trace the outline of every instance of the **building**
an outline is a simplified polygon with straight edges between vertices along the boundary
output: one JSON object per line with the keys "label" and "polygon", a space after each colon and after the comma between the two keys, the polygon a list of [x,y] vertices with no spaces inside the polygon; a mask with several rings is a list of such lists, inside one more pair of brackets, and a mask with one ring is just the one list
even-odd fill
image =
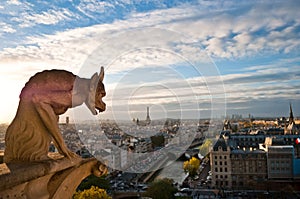
{"label": "building", "polygon": [[289,119],[288,123],[289,122],[287,127],[285,126],[286,127],[285,130],[285,134],[293,134],[291,135],[299,134],[300,132],[300,125],[295,123],[295,122],[292,109],[292,105],[290,103],[290,115]]}
{"label": "building", "polygon": [[[265,151],[257,148],[253,151],[251,147],[238,147],[235,143],[240,139],[231,139],[228,137],[220,136],[211,151],[210,156],[210,161],[212,174],[212,187],[219,188],[233,188],[237,189],[258,186],[262,182],[267,180],[267,157]],[[260,139],[249,139],[249,141],[258,142]],[[244,145],[248,146],[248,144]]]}
{"label": "building", "polygon": [[135,143],[134,150],[137,153],[144,153],[151,152],[153,150],[152,146],[152,142],[150,138],[139,138],[137,143]]}
{"label": "building", "polygon": [[232,187],[231,170],[230,152],[231,152],[230,148],[223,136],[220,136],[220,137],[215,144],[210,154],[210,160],[211,170],[213,174],[212,177],[212,186],[215,187],[221,187],[228,188]]}
{"label": "building", "polygon": [[293,179],[293,171],[294,151],[294,147],[291,145],[287,145],[285,146],[268,146],[267,149],[268,179],[274,179],[272,180],[280,179],[284,179],[288,180],[289,179]]}
{"label": "building", "polygon": [[280,187],[279,183],[285,183],[293,185],[300,183],[300,147],[299,136],[290,134],[282,135],[257,134],[249,135],[239,135],[236,133],[232,135],[227,132],[221,132],[221,133],[219,138],[213,147],[210,154],[210,160],[212,175],[212,187],[219,188],[245,189],[254,188],[259,189],[272,188],[271,183],[275,187]]}
{"label": "building", "polygon": [[250,150],[234,149],[236,150],[232,150],[230,154],[231,170],[232,187],[237,188],[257,187],[262,182],[266,181],[267,177],[267,160],[265,151],[259,149],[251,151]]}

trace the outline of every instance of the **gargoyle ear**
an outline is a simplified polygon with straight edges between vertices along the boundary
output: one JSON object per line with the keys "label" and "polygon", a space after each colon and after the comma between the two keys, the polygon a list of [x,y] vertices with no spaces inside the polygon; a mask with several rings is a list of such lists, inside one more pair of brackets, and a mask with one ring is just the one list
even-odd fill
{"label": "gargoyle ear", "polygon": [[97,73],[96,73],[91,77],[90,86],[90,91],[95,91],[96,90],[99,79],[99,77]]}
{"label": "gargoyle ear", "polygon": [[102,65],[101,68],[99,76],[99,81],[101,81],[102,82],[104,78],[104,68]]}

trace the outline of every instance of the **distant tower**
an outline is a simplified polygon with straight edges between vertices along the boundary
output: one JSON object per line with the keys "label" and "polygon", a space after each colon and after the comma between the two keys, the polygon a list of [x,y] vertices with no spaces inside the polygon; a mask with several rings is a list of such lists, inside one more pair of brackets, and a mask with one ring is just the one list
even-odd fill
{"label": "distant tower", "polygon": [[290,102],[290,111],[289,124],[290,124],[294,123],[294,118],[292,108],[292,106]]}
{"label": "distant tower", "polygon": [[295,134],[297,130],[296,127],[294,120],[293,112],[292,110],[292,106],[290,102],[290,114],[289,121],[285,134]]}
{"label": "distant tower", "polygon": [[146,122],[148,124],[150,124],[151,121],[149,113],[149,107],[147,107],[147,111]]}
{"label": "distant tower", "polygon": [[232,131],[232,127],[229,120],[225,120],[223,126],[223,130],[226,131],[227,130]]}
{"label": "distant tower", "polygon": [[66,120],[66,125],[70,124],[69,123],[69,117],[67,115]]}

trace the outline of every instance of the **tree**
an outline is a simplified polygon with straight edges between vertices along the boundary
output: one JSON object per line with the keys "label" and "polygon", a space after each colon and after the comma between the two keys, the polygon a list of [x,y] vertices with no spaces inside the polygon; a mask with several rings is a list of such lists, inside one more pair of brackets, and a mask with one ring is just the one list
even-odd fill
{"label": "tree", "polygon": [[73,199],[111,199],[111,197],[107,194],[105,190],[103,189],[98,188],[98,187],[93,186],[89,189],[85,189],[87,190],[75,192],[74,196],[73,194]]}
{"label": "tree", "polygon": [[98,177],[92,174],[93,175],[91,175],[84,179],[78,187],[77,189],[78,191],[82,191],[88,189],[89,189],[93,186],[95,186],[104,189],[109,189],[110,187],[109,181],[103,176]]}
{"label": "tree", "polygon": [[165,178],[164,179],[160,179],[153,182],[152,182],[147,190],[143,195],[143,196],[148,197],[150,197],[154,199],[170,199],[174,198],[174,194],[178,191],[177,190],[173,185],[173,180]]}
{"label": "tree", "polygon": [[204,143],[199,147],[200,154],[204,156],[209,153],[209,148],[210,148],[212,144],[212,140],[210,139],[206,139]]}
{"label": "tree", "polygon": [[153,148],[159,147],[163,147],[165,142],[164,136],[162,135],[157,135],[155,136],[151,136],[151,140]]}
{"label": "tree", "polygon": [[183,168],[186,173],[188,172],[190,176],[193,176],[191,177],[195,176],[200,165],[200,160],[194,157],[191,158],[191,159],[184,162],[183,164]]}

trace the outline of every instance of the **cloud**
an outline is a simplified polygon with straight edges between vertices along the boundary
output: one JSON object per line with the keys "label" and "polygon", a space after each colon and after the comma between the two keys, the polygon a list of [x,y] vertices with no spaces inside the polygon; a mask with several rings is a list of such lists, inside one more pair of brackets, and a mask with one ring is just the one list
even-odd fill
{"label": "cloud", "polygon": [[[283,66],[290,61],[283,59],[266,65],[254,66],[248,68],[249,70],[234,74],[223,75],[222,78],[223,79],[226,93],[226,97],[228,109],[228,113],[240,113],[247,114],[247,111],[258,115],[259,116],[272,116],[270,115],[282,116],[284,109],[282,109],[282,105],[287,105],[291,100],[298,103],[300,95],[299,88],[300,86],[298,64],[297,59],[292,59],[293,63],[287,67]],[[245,107],[245,109],[234,112],[234,110],[240,107]],[[262,104],[266,104],[263,107]]]}
{"label": "cloud", "polygon": [[102,13],[106,11],[106,8],[114,8],[114,5],[108,2],[103,1],[89,0],[82,0],[78,6],[79,9],[84,11],[87,12],[87,11],[91,13],[95,12],[99,12]]}
{"label": "cloud", "polygon": [[[299,3],[295,1],[279,1],[272,3],[257,1],[243,1],[237,5],[234,1],[215,2],[211,1],[199,1],[199,3],[177,3],[175,7],[168,8],[167,4],[156,5],[143,12],[138,12],[138,2],[101,2],[88,0],[76,5],[73,1],[72,7],[45,7],[35,12],[34,5],[13,0],[9,5],[0,4],[3,8],[0,12],[12,17],[12,23],[8,21],[0,22],[2,38],[8,34],[23,34],[20,41],[0,51],[0,60],[1,68],[11,67],[13,69],[5,71],[6,79],[21,78],[23,83],[31,75],[43,69],[61,68],[81,74],[82,68],[86,68],[86,78],[99,69],[99,64],[105,64],[107,75],[111,77],[108,88],[112,89],[116,87],[117,75],[126,74],[133,71],[137,68],[170,68],[184,67],[176,72],[183,74],[188,83],[184,85],[180,84],[173,74],[159,71],[151,77],[165,77],[168,81],[158,81],[165,84],[169,83],[180,92],[179,96],[188,104],[189,99],[182,97],[196,95],[205,105],[211,95],[222,98],[222,87],[219,78],[223,79],[228,98],[229,104],[239,103],[243,107],[250,107],[249,102],[263,97],[272,100],[276,95],[286,99],[290,96],[299,96],[297,89],[292,89],[293,86],[298,86],[299,72],[297,60],[278,60],[278,55],[297,56],[300,46],[299,34],[300,24]],[[259,56],[274,57],[274,61],[264,65],[248,64],[248,68],[236,69],[235,74],[217,76],[217,69],[208,56],[220,62],[233,59],[240,60],[253,58]],[[209,63],[201,65],[200,72],[205,78],[193,78],[191,74],[187,74],[189,64],[198,64]],[[158,88],[159,94],[151,96],[151,100],[171,103],[172,97]],[[109,15],[114,13],[109,20],[96,25],[92,25],[102,13]],[[40,25],[46,25],[50,30],[53,26],[53,32],[47,33],[39,32]],[[139,105],[145,103],[145,98],[134,98]],[[60,24],[76,25],[69,29],[58,26]],[[208,84],[215,87],[213,91],[207,88]],[[80,20],[86,22],[76,26]],[[118,10],[121,6],[125,10]],[[14,70],[18,71],[18,78]],[[87,20],[86,15],[92,18]],[[76,13],[76,8],[81,11]],[[193,89],[188,88],[191,84]],[[208,73],[213,70],[212,74]]]}
{"label": "cloud", "polygon": [[[128,15],[125,20],[115,20],[112,24],[95,25],[88,29],[77,28],[79,30],[65,31],[76,35],[63,34],[67,37],[77,37],[82,36],[83,40],[87,37],[106,38],[111,34],[136,28],[154,27],[171,30],[177,32],[193,41],[185,44],[181,43],[177,46],[181,52],[195,56],[200,52],[205,50],[209,55],[216,59],[223,58],[231,58],[238,59],[242,57],[254,56],[258,53],[269,53],[273,54],[278,52],[291,53],[300,48],[300,42],[298,38],[300,23],[296,18],[300,18],[299,14],[294,7],[293,2],[281,3],[275,3],[276,6],[268,7],[269,3],[255,2],[253,4],[243,2],[240,7],[235,6],[231,3],[222,3],[221,6],[216,3],[209,3],[212,10],[205,10],[200,6],[207,3],[200,1],[200,5],[188,5],[184,4],[175,8],[155,10],[150,12],[138,13],[134,12]],[[53,25],[65,20],[70,21],[75,14],[65,8],[47,10],[40,13],[30,12],[23,13],[23,16],[13,19],[19,22],[21,27],[27,27],[36,24],[40,24]],[[115,5],[107,2],[99,2],[91,0],[83,1],[78,6],[82,10],[86,10],[90,16],[98,16],[95,13],[101,12],[108,8],[114,10]],[[55,33],[51,38],[46,36],[46,39],[61,37],[62,33]],[[84,34],[80,33],[82,30],[88,31]],[[73,38],[65,38],[70,40]]]}
{"label": "cloud", "polygon": [[0,32],[0,36],[5,33],[13,33],[17,31],[12,27],[12,25],[1,22],[0,23],[1,28]]}
{"label": "cloud", "polygon": [[0,20],[6,20],[5,22],[8,24],[12,22],[11,19],[20,15],[21,13],[28,12],[32,11],[32,8],[33,4],[26,2],[23,1],[23,2],[16,0],[10,0],[8,1],[1,1],[0,4],[0,12],[1,16]]}
{"label": "cloud", "polygon": [[102,19],[103,15],[106,16],[112,15],[114,12],[115,7],[112,3],[104,1],[88,0],[82,0],[76,7],[80,12],[81,13],[88,17],[93,19],[97,21],[99,21],[99,15],[102,15],[102,17],[101,17]]}
{"label": "cloud", "polygon": [[[295,16],[300,16],[296,8],[295,2],[289,2],[286,4],[278,3],[275,5],[268,7],[269,3],[260,3],[256,2],[246,8],[241,7],[237,9],[235,8],[228,10],[230,8],[225,8],[221,11],[206,12],[204,11],[200,13],[192,9],[187,9],[187,12],[193,13],[187,16],[185,15],[180,16],[176,19],[167,21],[168,17],[163,24],[164,26],[169,25],[173,28],[193,37],[203,44],[205,49],[211,55],[215,58],[237,58],[245,56],[253,56],[259,53],[267,52],[274,53],[281,51],[292,52],[299,48],[299,39],[297,39],[299,30],[299,20],[295,20]],[[290,34],[286,37],[285,31],[279,30],[283,27],[286,27]],[[273,31],[278,31],[279,35],[274,35]],[[163,16],[163,13],[157,14]]]}
{"label": "cloud", "polygon": [[8,0],[7,3],[9,4],[18,5],[22,5],[20,4],[22,3],[17,0]]}
{"label": "cloud", "polygon": [[57,10],[50,10],[44,11],[40,13],[33,13],[33,14],[26,12],[28,13],[22,13],[20,17],[16,17],[12,19],[13,21],[18,22],[20,27],[22,28],[29,27],[39,24],[47,25],[51,25],[59,23],[61,21],[66,20],[70,20],[73,15],[68,9],[61,9]]}

